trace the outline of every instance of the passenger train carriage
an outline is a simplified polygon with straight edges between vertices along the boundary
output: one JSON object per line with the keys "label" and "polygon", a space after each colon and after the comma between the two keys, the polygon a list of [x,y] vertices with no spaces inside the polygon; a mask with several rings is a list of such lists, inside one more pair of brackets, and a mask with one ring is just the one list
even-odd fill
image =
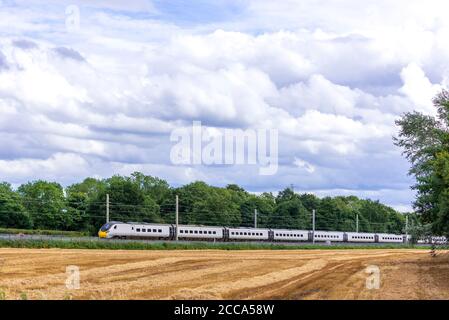
{"label": "passenger train carriage", "polygon": [[372,233],[357,233],[347,232],[346,235],[346,242],[355,242],[370,243],[375,242],[376,238],[376,234]]}
{"label": "passenger train carriage", "polygon": [[337,232],[319,231],[315,231],[314,234],[314,240],[317,242],[328,242],[326,241],[335,242],[343,242],[344,240],[344,232]]}
{"label": "passenger train carriage", "polygon": [[282,230],[276,229],[277,230],[272,230],[273,234],[273,240],[276,241],[280,241],[284,242],[289,241],[297,242],[302,241],[308,241],[309,239],[309,231],[297,230],[285,230],[287,229]]}
{"label": "passenger train carriage", "polygon": [[[178,225],[178,239],[185,240],[212,241],[258,241],[281,242],[334,242],[357,243],[404,243],[410,240],[410,236],[379,233],[363,233],[349,232],[319,231],[277,229],[259,228],[232,228],[212,226],[182,225]],[[176,225],[154,224],[112,221],[102,226],[98,233],[99,237],[109,239],[113,238],[118,239],[151,239],[172,240],[176,238]],[[420,243],[436,242],[441,243],[447,239],[443,237],[433,237],[427,242],[424,238]]]}
{"label": "passenger train carriage", "polygon": [[227,232],[226,231],[227,237],[226,241],[227,240],[233,241],[238,240],[245,240],[243,241],[252,240],[266,241],[270,240],[270,229],[265,229],[243,228],[224,228]]}
{"label": "passenger train carriage", "polygon": [[[223,228],[218,227],[198,226],[179,226],[178,239],[192,239],[197,240],[204,239],[210,240],[208,239],[214,240],[219,239],[219,240],[223,239]],[[173,235],[175,235],[176,227],[172,227],[173,231]]]}

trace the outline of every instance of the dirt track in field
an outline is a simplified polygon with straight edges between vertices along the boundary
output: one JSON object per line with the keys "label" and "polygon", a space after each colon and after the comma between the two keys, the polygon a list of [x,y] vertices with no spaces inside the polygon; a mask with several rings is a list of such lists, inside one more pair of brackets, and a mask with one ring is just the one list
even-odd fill
{"label": "dirt track in field", "polygon": [[[27,298],[32,299],[449,299],[449,252],[442,252],[435,258],[431,258],[427,250],[307,250],[273,251],[147,251],[32,249],[0,249],[0,298],[13,299]],[[66,288],[66,268],[71,264],[80,268],[80,290]],[[380,274],[380,289],[366,289],[367,276],[366,268],[371,265],[379,266]]]}

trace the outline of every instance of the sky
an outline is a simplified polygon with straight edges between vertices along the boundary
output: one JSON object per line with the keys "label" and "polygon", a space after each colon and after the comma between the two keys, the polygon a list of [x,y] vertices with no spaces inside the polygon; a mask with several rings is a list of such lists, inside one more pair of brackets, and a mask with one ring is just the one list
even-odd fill
{"label": "sky", "polygon": [[[414,110],[433,115],[432,97],[448,85],[449,65],[449,21],[446,16],[449,8],[447,1],[392,0],[284,0],[190,1],[48,0],[0,0],[0,179],[16,185],[38,179],[57,181],[66,186],[90,176],[101,178],[138,171],[165,179],[176,187],[199,179],[220,187],[233,182],[252,192],[277,191],[293,184],[296,192],[310,192],[319,196],[352,195],[379,200],[402,211],[410,210],[414,195],[410,187],[414,180],[407,174],[409,165],[391,139],[399,132],[394,123],[403,113]],[[279,165],[276,174],[269,176],[260,175],[257,165],[210,165],[174,164],[169,157],[172,148],[171,133],[178,128],[189,128],[194,120],[210,129],[277,130]]]}

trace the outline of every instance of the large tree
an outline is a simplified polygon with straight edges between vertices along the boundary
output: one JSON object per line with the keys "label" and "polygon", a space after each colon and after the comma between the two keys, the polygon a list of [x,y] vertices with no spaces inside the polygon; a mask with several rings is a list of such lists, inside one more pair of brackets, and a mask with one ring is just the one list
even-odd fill
{"label": "large tree", "polygon": [[411,162],[411,168],[409,173],[416,178],[416,182],[413,187],[417,192],[417,197],[414,203],[414,207],[416,211],[421,216],[423,223],[428,223],[432,225],[432,229],[435,233],[449,235],[449,209],[448,205],[449,185],[449,181],[447,175],[449,163],[448,159],[449,143],[449,92],[444,90],[436,96],[433,101],[437,111],[435,116],[425,115],[418,112],[413,112],[407,113],[399,120],[396,123],[400,128],[399,136],[395,138],[395,144],[403,148],[405,157]]}
{"label": "large tree", "polygon": [[30,228],[32,225],[32,220],[29,214],[26,210],[21,201],[19,194],[13,191],[9,183],[4,182],[0,184],[0,227],[26,228]]}
{"label": "large tree", "polygon": [[65,208],[65,199],[63,189],[61,185],[55,182],[50,182],[40,180],[21,185],[18,189],[18,191],[21,196],[23,205],[31,215],[35,228],[42,229],[69,230],[72,223],[72,218]]}

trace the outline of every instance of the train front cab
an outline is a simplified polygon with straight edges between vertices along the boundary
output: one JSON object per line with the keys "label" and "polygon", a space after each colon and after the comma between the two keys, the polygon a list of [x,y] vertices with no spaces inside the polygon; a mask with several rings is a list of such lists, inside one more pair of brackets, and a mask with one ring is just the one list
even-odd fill
{"label": "train front cab", "polygon": [[100,229],[98,233],[99,238],[112,238],[111,232],[111,228],[119,222],[112,221],[103,225]]}

